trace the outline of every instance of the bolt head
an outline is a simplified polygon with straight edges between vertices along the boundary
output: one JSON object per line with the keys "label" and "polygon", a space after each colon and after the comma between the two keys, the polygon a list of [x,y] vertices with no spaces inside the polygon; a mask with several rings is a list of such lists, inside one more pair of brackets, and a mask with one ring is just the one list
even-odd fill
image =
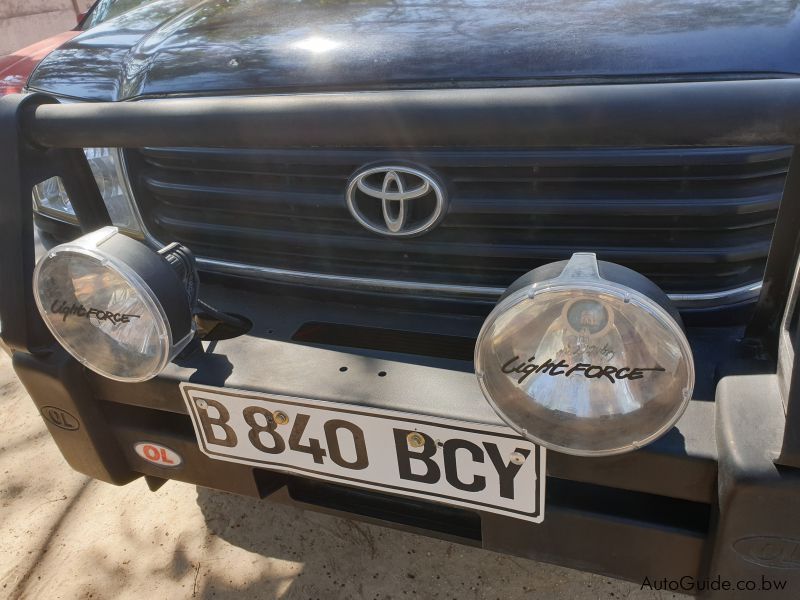
{"label": "bolt head", "polygon": [[280,425],[284,425],[289,423],[289,418],[287,414],[281,411],[276,411],[273,415],[274,420],[276,424]]}
{"label": "bolt head", "polygon": [[521,465],[525,462],[526,458],[524,455],[518,452],[513,452],[510,456],[510,460],[513,464],[517,465]]}
{"label": "bolt head", "polygon": [[199,400],[196,400],[196,405],[199,409],[204,410],[208,408],[208,405],[206,401],[201,399],[197,399]]}
{"label": "bolt head", "polygon": [[419,448],[424,447],[425,443],[425,439],[423,435],[417,432],[412,432],[407,435],[407,442],[410,447],[415,448]]}

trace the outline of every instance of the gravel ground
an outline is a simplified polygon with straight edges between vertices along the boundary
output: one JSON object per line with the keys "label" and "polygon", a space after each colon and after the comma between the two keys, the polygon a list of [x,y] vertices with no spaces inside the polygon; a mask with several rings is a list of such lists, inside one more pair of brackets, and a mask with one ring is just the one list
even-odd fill
{"label": "gravel ground", "polygon": [[152,494],[141,479],[121,489],[92,480],[71,470],[63,460],[28,396],[13,374],[8,357],[0,351],[0,583],[0,598],[238,598],[403,599],[407,598],[512,599],[674,598],[673,594],[641,591],[638,585],[540,563],[353,522],[172,482]]}

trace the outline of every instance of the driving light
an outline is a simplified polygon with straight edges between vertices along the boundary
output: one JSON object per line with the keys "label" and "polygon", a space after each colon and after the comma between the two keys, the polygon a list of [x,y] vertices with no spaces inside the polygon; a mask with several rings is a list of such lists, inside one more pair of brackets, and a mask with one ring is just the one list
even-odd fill
{"label": "driving light", "polygon": [[128,382],[143,381],[156,376],[194,337],[193,309],[197,292],[197,277],[191,252],[175,243],[158,252],[120,233],[116,227],[105,227],[71,242],[54,247],[35,265],[33,285],[35,301],[45,323],[56,339],[70,354],[90,369],[108,378]]}
{"label": "driving light", "polygon": [[596,260],[594,253],[575,253],[571,260],[548,264],[530,272],[511,285],[483,325],[475,350],[475,369],[483,393],[500,417],[527,439],[563,453],[587,456],[612,455],[634,450],[657,439],[674,425],[690,401],[694,383],[694,369],[691,351],[677,313],[666,296],[654,283],[636,272],[615,264]]}

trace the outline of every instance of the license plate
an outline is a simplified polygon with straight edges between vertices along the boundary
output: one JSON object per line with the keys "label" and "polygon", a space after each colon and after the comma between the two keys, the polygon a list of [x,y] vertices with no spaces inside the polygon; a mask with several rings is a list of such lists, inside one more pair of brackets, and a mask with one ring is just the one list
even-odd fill
{"label": "license plate", "polygon": [[183,383],[181,390],[194,426],[201,451],[212,459],[234,462],[388,493],[417,498],[499,514],[537,523],[544,517],[545,449],[528,442],[508,427],[487,425],[368,407]]}

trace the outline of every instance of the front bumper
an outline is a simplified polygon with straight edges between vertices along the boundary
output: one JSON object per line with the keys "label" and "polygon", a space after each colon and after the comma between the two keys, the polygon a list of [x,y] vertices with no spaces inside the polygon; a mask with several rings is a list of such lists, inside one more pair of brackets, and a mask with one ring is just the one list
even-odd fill
{"label": "front bumper", "polygon": [[[717,415],[730,399],[714,403],[710,397],[694,400],[675,430],[643,450],[621,456],[593,460],[549,452],[545,521],[537,526],[506,517],[370,492],[210,459],[200,451],[178,385],[182,381],[371,406],[492,424],[501,424],[482,396],[466,361],[299,344],[291,341],[292,333],[312,317],[330,322],[387,325],[394,311],[374,307],[365,318],[363,307],[329,301],[324,304],[290,295],[268,298],[258,292],[238,291],[234,296],[226,286],[205,285],[204,296],[223,308],[252,318],[255,326],[249,335],[212,344],[170,366],[157,379],[137,384],[122,384],[89,373],[61,350],[44,358],[16,352],[13,366],[45,417],[52,406],[65,411],[81,424],[78,430],[66,430],[45,419],[62,453],[73,468],[105,481],[121,485],[143,475],[154,488],[169,479],[282,502],[504,552],[637,581],[654,576],[676,579],[688,575],[701,578],[715,546],[720,456],[731,452],[716,436]],[[177,451],[184,459],[179,468],[158,467],[136,455],[133,445],[144,440],[159,443]],[[437,328],[454,335],[478,324],[455,318]],[[741,431],[729,443],[741,446],[750,433]],[[696,348],[704,346],[702,331],[692,338]],[[709,380],[698,386],[699,399],[710,387]]]}
{"label": "front bumper", "polygon": [[[108,217],[82,152],[61,147],[224,143],[232,128],[243,133],[237,143],[256,145],[273,130],[282,142],[310,143],[310,130],[331,144],[346,130],[356,138],[369,133],[381,138],[383,121],[372,122],[376,95],[372,95],[364,106],[331,104],[341,119],[333,130],[316,114],[305,127],[269,129],[263,122],[292,110],[299,120],[311,114],[285,100],[244,100],[206,106],[159,104],[49,107],[52,100],[38,96],[0,100],[0,141],[13,155],[0,169],[3,286],[0,296],[4,341],[13,353],[13,363],[64,456],[73,468],[103,481],[122,485],[144,475],[153,489],[171,479],[284,502],[632,580],[722,577],[736,580],[765,573],[788,580],[787,591],[800,589],[799,463],[795,450],[798,404],[792,392],[793,354],[782,373],[771,362],[734,363],[719,382],[714,368],[749,346],[736,343],[742,332],[724,327],[690,330],[700,381],[688,410],[673,431],[646,448],[623,456],[592,459],[549,453],[545,521],[537,526],[502,516],[395,497],[209,459],[200,452],[177,385],[183,381],[388,408],[486,423],[499,422],[479,392],[469,363],[445,352],[433,353],[299,343],[293,337],[300,324],[315,322],[414,330],[462,340],[474,339],[481,317],[452,317],[406,312],[408,305],[376,302],[367,308],[352,298],[315,300],[314,291],[242,288],[231,294],[235,281],[203,286],[204,297],[224,310],[245,315],[255,322],[251,334],[213,344],[172,364],[159,377],[141,384],[121,384],[89,373],[52,342],[31,302],[30,280],[34,260],[30,188],[52,174],[62,175],[84,231],[108,224]],[[394,117],[422,123],[408,133],[425,141],[425,123],[438,114],[438,131],[451,131],[453,114],[496,144],[503,128],[517,131],[505,143],[518,143],[521,122],[519,111],[540,109],[541,144],[682,144],[797,143],[800,133],[787,108],[800,99],[798,83],[765,81],[696,85],[595,86],[590,96],[575,90],[537,91],[528,97],[509,91],[507,111],[490,132],[476,113],[484,101],[463,101],[448,114],[437,112],[439,94],[417,99],[405,109],[401,98],[387,98]],[[778,339],[797,325],[796,319],[781,320],[789,302],[800,210],[794,194],[800,187],[793,161],[760,300],[747,333],[755,353],[778,358]],[[183,465],[169,470],[146,462],[133,451],[134,444],[144,440],[161,443],[181,453]],[[673,112],[685,120],[680,128],[666,127],[648,118]],[[369,127],[346,128],[347,109],[366,114]],[[758,101],[775,111],[770,123],[748,111]],[[199,115],[208,127],[185,123],[185,114]],[[565,112],[557,118],[550,107],[565,106]],[[265,127],[243,124],[254,117]]]}
{"label": "front bumper", "polygon": [[[642,452],[606,459],[586,459],[549,453],[545,521],[537,526],[506,517],[369,492],[210,459],[200,452],[177,384],[184,381],[376,407],[491,424],[502,424],[483,398],[472,374],[451,358],[414,365],[414,356],[385,353],[383,357],[290,342],[291,333],[312,314],[329,322],[348,323],[357,318],[355,307],[328,301],[324,306],[294,297],[265,299],[263,295],[242,291],[225,301],[225,287],[205,286],[203,295],[230,311],[250,316],[256,322],[250,335],[215,343],[173,364],[157,379],[138,384],[123,384],[90,374],[59,350],[45,359],[17,352],[13,366],[41,410],[55,406],[72,415],[82,428],[71,431],[47,422],[59,447],[73,467],[99,479],[120,484],[146,474],[154,485],[159,479],[173,479],[251,496],[271,498],[523,556],[632,579],[654,572],[670,575],[698,574],[704,554],[714,497],[717,464],[714,437],[714,403],[699,400],[692,403],[678,429]],[[133,445],[144,440],[160,443],[179,452],[184,462],[176,468],[154,466],[135,453]],[[389,317],[389,311],[374,310],[372,318]]]}

